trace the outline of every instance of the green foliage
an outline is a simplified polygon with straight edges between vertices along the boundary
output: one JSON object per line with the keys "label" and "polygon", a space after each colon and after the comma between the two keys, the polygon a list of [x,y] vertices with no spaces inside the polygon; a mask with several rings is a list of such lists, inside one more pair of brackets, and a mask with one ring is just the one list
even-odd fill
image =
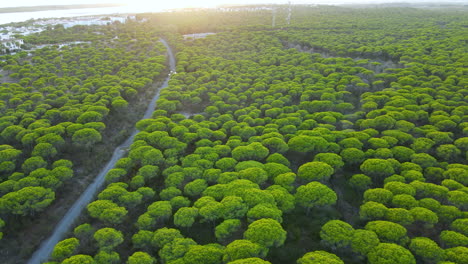
{"label": "green foliage", "polygon": [[289,167],[279,163],[266,163],[264,167],[264,169],[268,174],[268,176],[270,179],[275,177],[281,174],[287,173],[292,171]]}
{"label": "green foliage", "polygon": [[174,210],[178,209],[182,207],[188,207],[191,203],[191,202],[187,197],[181,196],[175,196],[177,197],[173,197],[170,201],[170,204]]}
{"label": "green foliage", "polygon": [[45,209],[48,205],[52,203],[55,198],[55,193],[50,189],[46,189],[42,187],[26,187],[17,191],[9,193],[0,198],[0,211],[17,215],[32,215]]}
{"label": "green foliage", "polygon": [[287,189],[277,185],[272,185],[266,189],[273,197],[275,200],[276,204],[281,211],[287,213],[295,209],[295,197],[291,194],[289,193]]}
{"label": "green foliage", "polygon": [[156,262],[156,260],[147,253],[143,252],[136,252],[129,256],[127,263],[130,264],[155,264]]}
{"label": "green foliage", "polygon": [[101,250],[95,255],[94,260],[95,260],[97,264],[103,264],[107,263],[116,264],[121,263],[119,254],[117,252],[109,251],[106,250],[106,251]]}
{"label": "green foliage", "polygon": [[331,220],[321,227],[320,236],[325,245],[334,249],[339,248],[343,248],[349,246],[351,242],[353,236],[354,230],[352,226],[345,222],[338,220]]}
{"label": "green foliage", "polygon": [[385,243],[394,243],[404,245],[408,242],[407,231],[404,227],[396,223],[385,221],[371,221],[366,224],[365,229],[367,230],[374,231],[378,236],[381,241]]}
{"label": "green foliage", "polygon": [[362,174],[355,174],[350,178],[349,183],[352,187],[358,190],[367,190],[372,184],[372,180],[369,176]]}
{"label": "green foliage", "polygon": [[235,159],[227,157],[219,159],[215,162],[215,166],[223,171],[229,171],[233,170],[237,162]]}
{"label": "green foliage", "polygon": [[134,234],[131,239],[134,248],[141,249],[149,248],[151,246],[151,242],[153,237],[153,232],[151,231],[145,230],[141,230]]}
{"label": "green foliage", "polygon": [[215,231],[215,235],[218,240],[218,241],[222,241],[228,239],[232,234],[240,229],[241,225],[241,221],[237,219],[227,219],[217,226],[216,225]]}
{"label": "green foliage", "polygon": [[[0,230],[3,229],[4,225],[5,227],[5,222],[0,218]],[[0,241],[3,237],[3,232],[0,232]]]}
{"label": "green foliage", "polygon": [[461,209],[465,209],[468,208],[468,193],[461,191],[451,191],[449,192],[448,193],[448,201],[452,204]]}
{"label": "green foliage", "polygon": [[389,182],[384,185],[384,189],[391,191],[394,194],[392,195],[396,195],[403,194],[413,196],[416,194],[416,191],[414,187],[408,184],[403,183],[399,182]]}
{"label": "green foliage", "polygon": [[456,220],[452,222],[451,227],[454,230],[465,235],[466,236],[468,236],[468,219],[466,218],[462,218],[464,219],[456,219]]}
{"label": "green foliage", "polygon": [[168,243],[159,251],[159,255],[161,258],[163,262],[170,262],[179,259],[180,261],[182,256],[187,253],[191,246],[196,245],[197,245],[196,242],[191,239],[187,238],[175,238],[172,242]]}
{"label": "green foliage", "polygon": [[227,263],[229,264],[271,264],[271,262],[263,260],[259,258],[244,258],[246,259],[241,259],[230,262]]}
{"label": "green foliage", "polygon": [[184,193],[190,196],[199,196],[208,186],[205,180],[201,179],[197,179],[189,183],[184,186]]}
{"label": "green foliage", "polygon": [[370,251],[368,255],[368,259],[369,263],[374,264],[390,264],[394,263],[409,264],[415,264],[416,260],[410,251],[401,246],[395,244],[389,243],[381,243]]}
{"label": "green foliage", "polygon": [[388,211],[389,209],[384,205],[380,203],[372,201],[369,201],[360,206],[360,217],[363,219],[371,220],[382,219],[387,216]]}
{"label": "green foliage", "polygon": [[[95,262],[117,262],[119,257],[133,254],[126,246],[115,247],[115,251],[98,249],[87,237],[94,228],[131,223],[138,229],[122,228],[126,239],[132,237],[133,248],[150,253],[133,262],[152,263],[157,253],[163,263],[178,264],[231,262],[236,263],[267,263],[258,256],[280,263],[344,263],[338,257],[322,251],[303,254],[319,244],[318,227],[322,226],[323,245],[339,252],[346,262],[387,263],[417,263],[410,250],[420,263],[434,263],[445,260],[463,264],[466,251],[464,247],[467,173],[465,137],[468,133],[466,97],[465,43],[462,37],[466,18],[462,11],[434,8],[430,9],[387,7],[377,9],[294,6],[290,25],[278,19],[276,29],[271,27],[271,12],[260,8],[245,9],[138,14],[138,18],[149,23],[112,23],[107,26],[63,28],[26,37],[33,43],[63,39],[71,32],[78,32],[70,41],[82,36],[92,40],[88,44],[34,50],[31,58],[27,54],[7,56],[0,64],[8,81],[0,84],[0,136],[8,146],[0,145],[0,201],[23,188],[40,187],[54,191],[67,179],[81,175],[81,162],[76,162],[76,176],[68,166],[56,166],[53,159],[61,159],[81,149],[93,154],[127,129],[114,124],[133,120],[141,104],[137,100],[148,97],[164,67],[164,48],[157,41],[162,32],[177,54],[176,73],[171,75],[151,118],[136,122],[140,131],[131,146],[127,160],[118,163],[108,178],[109,185],[88,208],[94,219],[79,238],[83,245],[78,253],[95,254]],[[223,32],[194,40],[180,36],[195,32]],[[88,129],[95,131],[91,146],[75,137],[86,138]],[[6,221],[19,218],[7,210],[1,210]],[[433,240],[439,233],[441,246],[450,247],[442,251]],[[277,17],[286,17],[285,8],[277,7]],[[184,238],[178,229],[162,228],[173,224],[189,237]],[[366,226],[366,230],[354,230],[350,225]],[[212,244],[215,238],[227,248]],[[328,182],[333,174],[329,187],[316,181]],[[5,230],[16,232],[7,225]]]}
{"label": "green foliage", "polygon": [[256,167],[251,167],[253,168],[249,168],[239,171],[239,175],[241,179],[246,179],[251,181],[260,185],[264,183],[265,183],[268,178],[268,173],[263,169]]}
{"label": "green foliage", "polygon": [[294,151],[306,153],[309,152],[319,152],[324,151],[328,148],[328,143],[324,138],[320,137],[303,135],[299,135],[299,136],[292,137],[288,142],[289,149]]}
{"label": "green foliage", "polygon": [[153,245],[160,248],[164,247],[166,244],[170,243],[176,239],[179,238],[183,238],[179,230],[175,229],[169,228],[164,227],[155,231],[153,237],[151,241],[152,245]]}
{"label": "green foliage", "polygon": [[265,218],[253,222],[249,225],[247,229],[244,233],[244,238],[265,247],[278,247],[284,244],[286,237],[286,232],[279,223],[275,220],[269,218]]}
{"label": "green foliage", "polygon": [[107,223],[116,224],[121,223],[128,212],[124,207],[121,207],[111,201],[107,200],[97,200],[87,205],[88,212],[91,217],[97,218]]}
{"label": "green foliage", "polygon": [[153,228],[158,223],[164,222],[172,216],[172,204],[168,201],[157,201],[152,204],[147,208],[147,212],[139,216],[136,224],[139,229],[149,230]]}
{"label": "green foliage", "polygon": [[344,165],[344,163],[341,156],[337,154],[333,153],[320,153],[316,155],[315,154],[314,161],[318,162],[322,162],[326,163],[331,166],[336,170],[340,168]]}
{"label": "green foliage", "polygon": [[296,178],[296,174],[291,172],[290,173],[286,173],[282,174],[279,175],[274,178],[274,183],[283,187],[287,189],[288,190],[292,190],[293,188],[292,184],[295,182]]}
{"label": "green foliage", "polygon": [[220,218],[222,218],[223,210],[223,204],[219,202],[213,201],[215,202],[210,202],[201,207],[200,206],[199,213],[201,217],[202,217],[204,221],[211,222],[213,222]]}
{"label": "green foliage", "polygon": [[251,160],[255,160],[260,161],[264,159],[268,156],[269,152],[269,150],[260,143],[256,142],[255,142],[245,146],[241,146],[237,147],[232,150],[232,158],[233,158],[238,161]]}
{"label": "green foliage", "polygon": [[378,245],[379,245],[380,241],[378,237],[375,232],[366,230],[363,230],[359,229],[354,231],[352,236],[351,239],[351,247],[353,251],[362,255],[366,255],[374,248]]}
{"label": "green foliage", "polygon": [[388,160],[378,159],[368,159],[364,161],[360,167],[361,171],[365,174],[372,177],[379,178],[386,177],[392,175],[395,171],[392,165]]}
{"label": "green foliage", "polygon": [[420,207],[414,207],[410,209],[410,212],[415,222],[420,223],[422,223],[424,227],[428,228],[432,228],[435,224],[437,224],[439,219],[436,213],[426,208]]}
{"label": "green foliage", "polygon": [[259,257],[264,257],[268,251],[266,248],[264,248],[258,244],[252,242],[248,240],[235,240],[226,246],[224,253],[223,260],[224,264],[235,260],[248,258]]}
{"label": "green foliage", "polygon": [[456,263],[465,263],[468,255],[468,248],[463,246],[458,246],[460,247],[455,247],[446,249],[445,251],[446,259],[450,261],[452,261]]}
{"label": "green foliage", "polygon": [[282,155],[278,153],[274,153],[272,154],[265,160],[269,163],[277,163],[282,164],[288,167],[290,166],[290,164],[289,160]]}
{"label": "green foliage", "polygon": [[455,168],[450,168],[446,171],[444,172],[444,176],[445,178],[449,178],[458,182],[462,184],[467,185],[468,183],[468,172],[466,168],[459,168],[453,167]]}
{"label": "green foliage", "polygon": [[244,217],[248,210],[249,210],[249,206],[245,203],[241,197],[235,196],[226,196],[221,200],[222,210],[223,210],[222,215],[223,218],[226,219],[240,218]]}
{"label": "green foliage", "polygon": [[437,160],[433,157],[430,155],[426,153],[416,153],[418,154],[413,154],[411,157],[411,162],[412,162],[419,165],[423,168],[432,167],[437,166]]}
{"label": "green foliage", "polygon": [[336,203],[337,199],[337,195],[333,190],[326,186],[318,182],[311,182],[306,185],[303,185],[298,188],[295,196],[297,204],[304,207],[308,210],[313,207],[317,207],[321,206],[332,205]]}
{"label": "green foliage", "polygon": [[66,259],[61,263],[66,264],[94,264],[95,262],[93,258],[91,256],[87,255],[79,254],[80,255],[75,255],[69,258]]}
{"label": "green foliage", "polygon": [[75,236],[82,240],[84,240],[89,239],[94,232],[94,230],[92,226],[90,224],[86,223],[87,224],[82,224],[76,227],[75,228],[73,232]]}
{"label": "green foliage", "polygon": [[52,253],[51,256],[55,261],[61,261],[68,257],[72,256],[75,251],[79,245],[80,243],[78,239],[74,238],[70,238],[63,240],[56,244]]}
{"label": "green foliage", "polygon": [[421,257],[425,260],[428,261],[437,262],[442,260],[445,258],[444,253],[444,252],[437,244],[437,243],[430,239],[425,237],[416,237],[412,239],[409,245],[409,249],[417,256]]}
{"label": "green foliage", "polygon": [[217,264],[221,263],[221,260],[223,256],[223,249],[215,245],[203,245],[205,246],[198,245],[194,245],[189,248],[188,252],[184,255],[183,259],[185,263],[202,264]]}
{"label": "green foliage", "polygon": [[328,181],[330,177],[334,172],[334,171],[333,167],[326,163],[322,162],[318,162],[314,161],[314,162],[305,163],[298,168],[297,176],[301,179],[306,182],[316,181],[320,181],[324,182]]}
{"label": "green foliage", "polygon": [[109,250],[114,248],[120,244],[124,241],[123,234],[119,231],[113,228],[103,228],[98,230],[97,230],[93,236],[97,243],[99,247],[103,250]]}
{"label": "green foliage", "polygon": [[413,216],[410,211],[403,208],[391,208],[387,210],[386,215],[385,215],[387,220],[406,226],[411,224],[415,221],[414,220]]}
{"label": "green foliage", "polygon": [[314,252],[309,252],[307,253],[299,259],[297,261],[298,264],[323,264],[327,263],[334,264],[344,264],[344,262],[337,256],[331,253],[329,253],[325,251],[312,251]]}
{"label": "green foliage", "polygon": [[82,146],[86,148],[89,148],[102,140],[102,137],[100,133],[94,129],[90,128],[85,128],[80,130],[79,130],[74,133],[72,139],[73,143],[77,145],[78,146]]}
{"label": "green foliage", "polygon": [[357,148],[346,148],[341,151],[340,155],[345,163],[349,165],[356,165],[361,164],[361,162],[365,160],[365,153],[361,150]]}
{"label": "green foliage", "polygon": [[418,201],[412,196],[407,194],[396,194],[398,195],[394,195],[391,204],[395,207],[399,207],[403,208],[410,209],[417,206],[418,205]]}
{"label": "green foliage", "polygon": [[40,168],[44,168],[47,166],[47,162],[41,157],[31,157],[24,161],[24,162],[21,167],[24,173],[29,173],[35,170]]}
{"label": "green foliage", "polygon": [[275,205],[268,203],[262,203],[256,205],[247,212],[247,218],[249,222],[251,222],[264,218],[270,218],[282,223],[283,219],[282,218],[282,211],[278,209]]}
{"label": "green foliage", "polygon": [[386,189],[380,188],[373,188],[375,189],[370,189],[365,191],[364,194],[364,201],[369,201],[378,202],[384,204],[388,204],[392,201],[393,197],[393,193],[390,191]]}
{"label": "green foliage", "polygon": [[448,247],[466,246],[468,243],[468,237],[462,234],[455,231],[445,230],[443,231],[442,231],[439,237],[441,242]]}
{"label": "green foliage", "polygon": [[198,215],[198,211],[200,211],[196,208],[190,207],[181,207],[174,215],[174,225],[175,225],[179,227],[191,227],[195,221],[195,220]]}

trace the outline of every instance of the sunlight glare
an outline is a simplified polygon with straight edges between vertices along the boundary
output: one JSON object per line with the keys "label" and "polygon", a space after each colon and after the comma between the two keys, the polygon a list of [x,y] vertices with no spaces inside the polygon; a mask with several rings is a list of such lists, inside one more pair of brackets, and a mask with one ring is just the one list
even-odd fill
{"label": "sunlight glare", "polygon": [[126,0],[123,2],[127,5],[134,7],[145,8],[152,11],[155,10],[164,10],[173,9],[186,8],[209,7],[215,7],[223,3],[232,2],[234,1],[199,0],[199,1],[176,0],[164,1],[159,1],[137,0]]}

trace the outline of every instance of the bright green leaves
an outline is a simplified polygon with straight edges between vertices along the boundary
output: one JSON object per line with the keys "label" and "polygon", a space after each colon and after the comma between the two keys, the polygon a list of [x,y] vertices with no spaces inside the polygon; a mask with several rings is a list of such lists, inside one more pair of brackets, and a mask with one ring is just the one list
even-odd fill
{"label": "bright green leaves", "polygon": [[52,203],[55,198],[55,193],[51,189],[47,189],[42,187],[25,187],[15,192],[11,192],[7,194],[0,198],[0,211],[9,213],[17,215],[32,215],[45,209],[48,205]]}
{"label": "bright green leaves", "polygon": [[109,250],[114,248],[120,244],[124,241],[123,234],[119,231],[115,229],[111,228],[104,228],[97,230],[94,235],[94,238],[97,242],[99,247],[103,250]]}
{"label": "bright green leaves", "polygon": [[328,246],[334,249],[339,248],[343,248],[349,246],[353,235],[354,231],[353,227],[347,223],[339,220],[332,220],[323,225],[320,232],[320,236],[323,242]]}
{"label": "bright green leaves", "polygon": [[317,207],[335,204],[337,200],[337,196],[335,192],[327,186],[322,184],[318,182],[311,182],[307,184],[298,187],[295,196],[297,204],[304,207],[308,210],[313,207]]}
{"label": "bright green leaves", "polygon": [[368,260],[370,264],[393,264],[397,263],[402,264],[415,264],[416,260],[409,250],[408,250],[403,247],[396,244],[386,243],[381,243],[370,251],[368,255]]}
{"label": "bright green leaves", "polygon": [[279,223],[275,220],[269,218],[266,218],[255,221],[249,225],[247,230],[244,233],[244,238],[249,240],[255,243],[257,243],[265,247],[278,247],[284,244],[286,237],[286,232]]}
{"label": "bright green leaves", "polygon": [[299,178],[306,182],[316,181],[327,182],[332,174],[334,173],[334,171],[333,167],[323,162],[318,162],[314,161],[314,162],[305,163],[299,167],[297,175],[298,177]]}
{"label": "bright green leaves", "polygon": [[331,253],[329,253],[325,251],[313,251],[315,252],[311,252],[307,253],[296,262],[299,264],[344,264],[344,262],[337,256]]}

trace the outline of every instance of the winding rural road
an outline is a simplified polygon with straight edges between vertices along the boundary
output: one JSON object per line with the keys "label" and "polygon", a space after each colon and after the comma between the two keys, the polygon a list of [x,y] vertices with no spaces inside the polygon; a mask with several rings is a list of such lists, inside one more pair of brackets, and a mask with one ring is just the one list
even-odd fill
{"label": "winding rural road", "polygon": [[[69,230],[81,213],[84,208],[90,203],[105,182],[105,177],[109,170],[113,168],[116,162],[125,155],[127,148],[129,147],[138,131],[135,129],[125,142],[123,143],[114,150],[111,160],[106,165],[100,172],[92,184],[90,184],[78,199],[67,212],[59,223],[55,228],[51,236],[43,242],[28,262],[28,264],[38,264],[48,260],[55,246]],[[170,75],[169,75],[163,84],[158,88],[147,109],[142,119],[146,119],[150,118],[156,106],[156,102],[160,95],[160,91],[168,86]],[[166,47],[168,52],[170,69],[171,73],[175,70],[175,58],[173,53],[167,42],[161,38],[160,40]]]}

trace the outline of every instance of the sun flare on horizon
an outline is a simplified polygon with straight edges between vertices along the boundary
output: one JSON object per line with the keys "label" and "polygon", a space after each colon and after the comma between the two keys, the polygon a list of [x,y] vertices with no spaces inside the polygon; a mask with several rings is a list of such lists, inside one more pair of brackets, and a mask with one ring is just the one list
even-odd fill
{"label": "sun flare on horizon", "polygon": [[[206,7],[214,7],[222,5],[234,5],[257,4],[278,3],[282,1],[268,0],[259,0],[255,1],[243,0],[187,0],[156,1],[140,0],[69,0],[64,2],[63,0],[50,0],[46,1],[42,0],[19,0],[14,2],[4,2],[0,3],[0,8],[21,7],[33,6],[54,5],[100,4],[119,4],[131,7],[145,8],[149,10],[159,9],[160,10],[172,9]],[[288,2],[286,0],[282,2]]]}
{"label": "sun flare on horizon", "polygon": [[[194,8],[212,8],[223,5],[229,4],[236,5],[253,4],[258,3],[250,1],[228,0],[205,0],[199,1],[175,0],[163,2],[149,2],[146,0],[122,0],[116,2],[132,7],[137,7],[146,8],[149,10],[166,10],[171,9]],[[271,1],[269,2],[273,3],[276,1]],[[258,1],[259,2],[263,1]]]}

